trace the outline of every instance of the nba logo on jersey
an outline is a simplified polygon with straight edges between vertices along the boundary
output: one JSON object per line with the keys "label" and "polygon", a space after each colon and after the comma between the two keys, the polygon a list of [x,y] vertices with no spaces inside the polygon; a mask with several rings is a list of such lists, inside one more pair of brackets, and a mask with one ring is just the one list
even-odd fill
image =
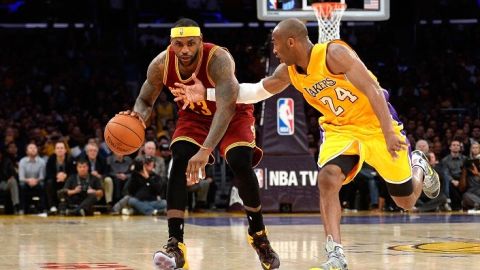
{"label": "nba logo on jersey", "polygon": [[277,131],[279,135],[294,135],[294,100],[290,98],[279,98],[277,101]]}

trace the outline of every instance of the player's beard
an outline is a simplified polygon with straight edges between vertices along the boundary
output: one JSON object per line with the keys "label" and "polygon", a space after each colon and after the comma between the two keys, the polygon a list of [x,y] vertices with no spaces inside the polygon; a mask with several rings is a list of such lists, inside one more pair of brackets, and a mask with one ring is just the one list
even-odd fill
{"label": "player's beard", "polygon": [[180,61],[180,64],[185,67],[187,67],[193,65],[196,61],[198,57],[198,49],[197,52],[192,56],[190,61],[186,64],[185,65],[183,61]]}

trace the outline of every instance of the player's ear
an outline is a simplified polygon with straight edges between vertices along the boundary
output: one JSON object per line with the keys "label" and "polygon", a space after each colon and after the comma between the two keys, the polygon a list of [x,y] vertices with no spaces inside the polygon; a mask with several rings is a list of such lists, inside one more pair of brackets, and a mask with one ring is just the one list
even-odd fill
{"label": "player's ear", "polygon": [[295,39],[292,37],[290,37],[287,39],[287,43],[289,47],[293,47],[294,43],[295,43]]}

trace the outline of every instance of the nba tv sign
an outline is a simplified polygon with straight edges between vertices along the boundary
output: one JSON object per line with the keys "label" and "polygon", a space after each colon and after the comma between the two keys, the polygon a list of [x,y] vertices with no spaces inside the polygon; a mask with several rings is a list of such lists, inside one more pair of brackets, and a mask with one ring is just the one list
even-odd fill
{"label": "nba tv sign", "polygon": [[277,133],[282,136],[289,135],[294,135],[294,100],[291,98],[279,98],[277,101]]}

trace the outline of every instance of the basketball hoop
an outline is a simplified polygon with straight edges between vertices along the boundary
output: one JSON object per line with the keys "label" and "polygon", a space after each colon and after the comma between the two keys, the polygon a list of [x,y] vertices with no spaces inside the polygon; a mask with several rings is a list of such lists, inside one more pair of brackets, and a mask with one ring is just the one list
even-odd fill
{"label": "basketball hoop", "polygon": [[312,7],[315,12],[319,27],[319,38],[318,43],[324,43],[336,39],[340,39],[340,22],[344,12],[347,6],[343,0],[340,2],[324,2],[312,3]]}

